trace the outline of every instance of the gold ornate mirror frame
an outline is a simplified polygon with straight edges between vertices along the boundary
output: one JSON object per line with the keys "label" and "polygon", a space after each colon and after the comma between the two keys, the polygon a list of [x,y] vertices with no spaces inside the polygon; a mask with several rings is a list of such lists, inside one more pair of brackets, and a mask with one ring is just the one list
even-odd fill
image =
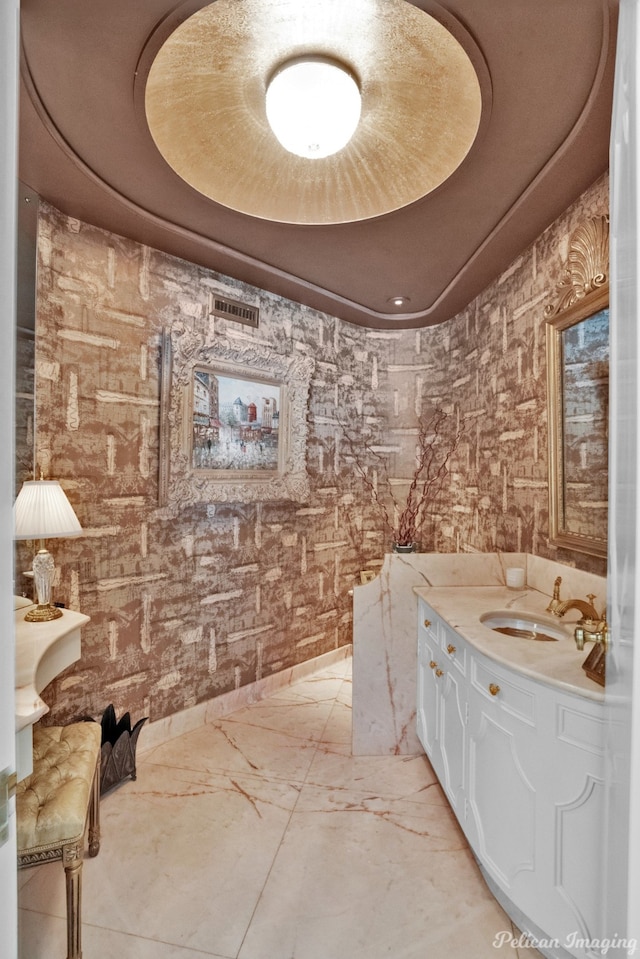
{"label": "gold ornate mirror frame", "polygon": [[609,277],[609,225],[608,216],[590,218],[572,234],[566,270],[556,292],[556,301],[545,309],[548,382],[549,439],[549,540],[551,544],[602,557],[607,555],[608,481]]}

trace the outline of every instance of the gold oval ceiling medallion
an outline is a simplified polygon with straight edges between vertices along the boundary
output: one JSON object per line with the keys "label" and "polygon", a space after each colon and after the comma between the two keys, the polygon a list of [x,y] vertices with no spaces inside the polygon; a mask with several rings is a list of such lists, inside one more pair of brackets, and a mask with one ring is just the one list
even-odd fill
{"label": "gold oval ceiling medallion", "polygon": [[[202,195],[236,211],[273,221],[302,224],[328,224],[368,219],[404,207],[434,190],[458,168],[470,149],[478,131],[482,109],[480,85],[471,60],[457,39],[431,16],[405,0],[321,0],[313,4],[292,0],[217,0],[189,17],[168,37],[153,60],[146,83],[145,110],[150,132],[161,154],[176,173]],[[361,118],[353,137],[341,151],[325,158],[308,159],[291,154],[280,145],[267,122],[265,99],[267,83],[279,66],[290,59],[317,55],[343,62],[358,79],[362,98]]]}

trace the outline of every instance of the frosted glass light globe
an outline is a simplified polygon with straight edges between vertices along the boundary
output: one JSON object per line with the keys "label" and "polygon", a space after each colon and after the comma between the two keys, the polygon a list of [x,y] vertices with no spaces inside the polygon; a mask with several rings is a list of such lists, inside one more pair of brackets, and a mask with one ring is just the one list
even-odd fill
{"label": "frosted glass light globe", "polygon": [[337,62],[319,57],[292,60],[276,72],[269,83],[266,92],[266,108],[267,118],[273,132],[283,147],[289,152],[304,158],[320,159],[338,152],[348,143],[358,126],[361,110],[361,97],[358,84],[350,72]]}

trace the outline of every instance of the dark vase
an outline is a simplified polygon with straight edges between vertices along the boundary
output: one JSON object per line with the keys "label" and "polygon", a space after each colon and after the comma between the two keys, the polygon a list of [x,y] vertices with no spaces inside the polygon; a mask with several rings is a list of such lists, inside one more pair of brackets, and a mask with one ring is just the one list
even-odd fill
{"label": "dark vase", "polygon": [[418,551],[418,543],[414,542],[406,544],[402,544],[394,542],[392,547],[394,552],[401,553],[412,553]]}

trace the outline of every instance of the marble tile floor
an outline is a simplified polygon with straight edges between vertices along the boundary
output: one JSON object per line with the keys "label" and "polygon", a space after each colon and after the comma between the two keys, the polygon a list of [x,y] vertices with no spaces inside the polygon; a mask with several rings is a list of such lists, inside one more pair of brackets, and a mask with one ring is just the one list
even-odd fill
{"label": "marble tile floor", "polygon": [[[500,932],[519,935],[487,889],[425,756],[352,757],[350,660],[345,660],[264,700],[160,745],[139,757],[137,781],[124,783],[101,800],[102,844],[98,858],[85,860],[83,884],[83,951],[85,959],[369,959],[528,959],[540,956],[534,949],[495,941]],[[60,862],[19,871],[20,959],[63,959],[66,949],[64,878]]]}

